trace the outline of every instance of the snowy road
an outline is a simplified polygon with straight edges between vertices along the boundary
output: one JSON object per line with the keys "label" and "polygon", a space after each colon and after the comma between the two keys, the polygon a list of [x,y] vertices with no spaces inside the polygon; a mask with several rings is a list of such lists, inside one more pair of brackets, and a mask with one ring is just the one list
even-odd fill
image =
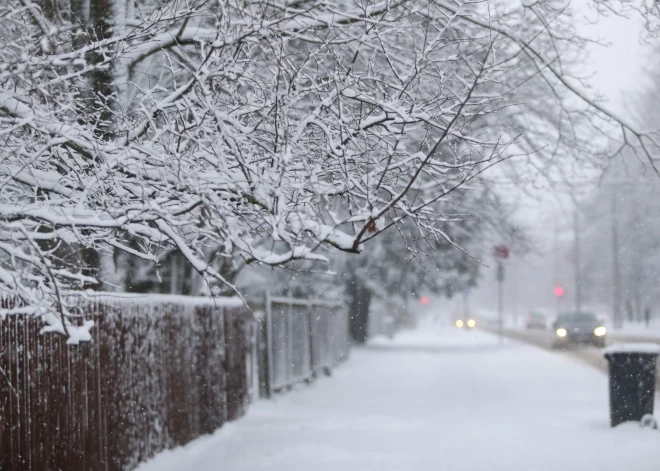
{"label": "snowy road", "polygon": [[[557,354],[576,359],[584,362],[605,372],[608,370],[608,365],[602,353],[602,348],[591,346],[575,346],[552,350],[550,338],[550,332],[546,330],[531,330],[516,328],[506,328],[503,333],[508,337],[528,343],[552,351]],[[647,334],[646,335],[633,333],[616,333],[608,335],[607,345],[618,343],[658,343],[660,338]],[[660,375],[656,375],[656,390],[660,392]],[[498,328],[490,326],[485,328],[489,332],[496,333]]]}
{"label": "snowy road", "polygon": [[628,423],[611,430],[608,423],[607,378],[602,372],[563,356],[511,341],[500,347],[492,334],[428,327],[424,330],[402,334],[393,341],[381,340],[354,351],[352,358],[331,376],[269,402],[263,401],[253,406],[245,418],[220,430],[215,435],[198,439],[182,449],[165,452],[141,467],[138,471],[246,471],[259,470],[282,471],[397,470],[534,471],[623,470],[648,471],[660,469],[660,433]]}

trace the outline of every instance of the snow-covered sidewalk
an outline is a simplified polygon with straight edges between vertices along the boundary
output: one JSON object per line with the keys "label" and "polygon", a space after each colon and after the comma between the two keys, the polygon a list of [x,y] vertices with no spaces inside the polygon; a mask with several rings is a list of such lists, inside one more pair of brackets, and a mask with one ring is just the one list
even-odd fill
{"label": "snow-covered sidewalk", "polygon": [[245,418],[180,449],[165,452],[140,467],[139,471],[246,471],[259,470],[282,471],[398,470],[533,471],[613,470],[657,471],[660,467],[660,433],[629,422],[611,430],[608,423],[607,377],[601,372],[558,355],[511,341],[500,347],[495,337],[483,332],[431,327],[401,335],[393,340],[372,341],[367,347],[355,349],[350,360],[335,372],[334,376],[300,388],[289,394],[255,404]]}

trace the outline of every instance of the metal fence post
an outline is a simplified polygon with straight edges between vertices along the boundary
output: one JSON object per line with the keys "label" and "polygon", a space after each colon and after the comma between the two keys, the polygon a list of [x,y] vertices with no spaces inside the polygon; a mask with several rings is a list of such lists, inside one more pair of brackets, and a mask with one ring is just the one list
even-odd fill
{"label": "metal fence post", "polygon": [[274,373],[273,368],[273,343],[272,320],[271,300],[270,293],[266,291],[265,300],[265,310],[266,314],[265,318],[266,324],[266,350],[267,380],[266,389],[268,398],[272,397]]}
{"label": "metal fence post", "polygon": [[310,363],[310,369],[313,377],[316,375],[315,355],[314,350],[315,345],[314,338],[314,328],[313,324],[314,320],[313,311],[313,305],[311,301],[308,301],[307,304],[308,326],[309,347]]}
{"label": "metal fence post", "polygon": [[258,317],[252,320],[248,324],[249,328],[251,361],[245,363],[247,368],[250,380],[250,402],[254,402],[259,396],[259,347],[258,345],[259,341],[258,332],[260,320]]}
{"label": "metal fence post", "polygon": [[293,303],[291,299],[288,304],[287,314],[286,319],[287,324],[286,347],[287,348],[286,352],[287,362],[286,366],[287,378],[292,378],[295,376],[294,371],[294,346],[293,317]]}
{"label": "metal fence post", "polygon": [[326,338],[327,348],[326,357],[325,361],[326,369],[325,373],[329,375],[330,369],[334,366],[335,346],[335,342],[333,342],[333,337],[332,332],[334,325],[334,308],[326,312],[327,320],[325,326],[325,330],[324,334]]}

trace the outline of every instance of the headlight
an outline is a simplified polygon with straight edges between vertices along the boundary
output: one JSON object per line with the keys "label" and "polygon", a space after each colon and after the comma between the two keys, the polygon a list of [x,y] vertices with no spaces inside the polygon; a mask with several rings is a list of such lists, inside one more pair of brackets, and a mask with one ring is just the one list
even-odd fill
{"label": "headlight", "polygon": [[467,322],[468,327],[472,328],[476,326],[476,321],[473,319],[469,319]]}
{"label": "headlight", "polygon": [[563,328],[560,328],[556,330],[556,335],[559,337],[565,337],[567,334],[567,330]]}
{"label": "headlight", "polygon": [[456,322],[456,326],[460,328],[462,328],[464,324],[462,320],[457,320]]}
{"label": "headlight", "polygon": [[594,331],[594,335],[600,337],[604,336],[606,333],[606,328],[602,326],[598,326]]}

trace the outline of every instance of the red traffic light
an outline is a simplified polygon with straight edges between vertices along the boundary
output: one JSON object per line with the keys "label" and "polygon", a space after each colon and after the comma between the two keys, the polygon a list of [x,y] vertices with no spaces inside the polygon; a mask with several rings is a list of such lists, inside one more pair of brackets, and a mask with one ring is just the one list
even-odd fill
{"label": "red traffic light", "polygon": [[421,303],[424,305],[427,305],[429,302],[429,298],[427,296],[423,296],[421,299]]}
{"label": "red traffic light", "polygon": [[558,286],[554,288],[554,293],[556,297],[561,297],[564,295],[564,291],[563,287],[559,286]]}

